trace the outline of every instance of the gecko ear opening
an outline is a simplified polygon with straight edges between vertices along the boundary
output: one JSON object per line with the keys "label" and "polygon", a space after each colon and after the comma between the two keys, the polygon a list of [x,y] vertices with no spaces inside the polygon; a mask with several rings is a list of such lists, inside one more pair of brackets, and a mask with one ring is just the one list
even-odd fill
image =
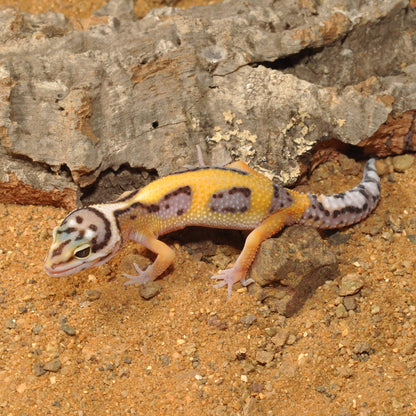
{"label": "gecko ear opening", "polygon": [[84,244],[80,246],[74,251],[74,256],[79,259],[84,259],[90,256],[91,252],[91,248],[89,245],[85,244]]}

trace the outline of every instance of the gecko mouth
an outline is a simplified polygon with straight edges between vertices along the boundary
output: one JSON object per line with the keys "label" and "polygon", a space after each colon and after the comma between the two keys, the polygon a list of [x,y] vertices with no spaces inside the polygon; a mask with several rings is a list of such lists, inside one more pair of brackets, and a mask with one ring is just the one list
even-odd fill
{"label": "gecko mouth", "polygon": [[46,274],[52,277],[62,277],[77,273],[88,268],[95,267],[107,262],[110,259],[117,253],[116,249],[115,252],[109,253],[101,258],[97,258],[89,262],[76,265],[72,267],[66,268],[65,269],[59,268],[59,264],[56,265],[57,269],[50,266],[46,260],[44,266]]}
{"label": "gecko mouth", "polygon": [[76,273],[84,269],[85,268],[79,267],[83,265],[80,265],[76,266],[66,269],[62,270],[62,269],[55,270],[51,267],[45,263],[44,267],[46,274],[52,277],[61,277]]}

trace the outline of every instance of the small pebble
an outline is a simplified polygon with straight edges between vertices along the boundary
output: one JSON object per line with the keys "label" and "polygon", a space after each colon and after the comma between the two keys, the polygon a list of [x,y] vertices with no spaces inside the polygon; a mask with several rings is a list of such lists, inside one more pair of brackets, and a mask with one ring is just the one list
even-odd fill
{"label": "small pebble", "polygon": [[46,373],[46,369],[45,371],[41,363],[35,363],[33,370],[34,370],[34,375],[37,377],[41,376]]}
{"label": "small pebble", "polygon": [[368,353],[372,352],[371,346],[370,346],[369,342],[365,341],[363,342],[359,342],[354,345],[353,350],[354,353],[359,354]]}
{"label": "small pebble", "polygon": [[271,339],[271,340],[275,346],[280,347],[284,346],[289,336],[289,331],[285,329],[278,329],[275,336],[272,338]]}
{"label": "small pebble", "polygon": [[149,281],[144,284],[140,285],[139,289],[139,293],[140,295],[143,299],[148,300],[156,296],[160,293],[161,289],[161,287],[160,283],[153,281]]}
{"label": "small pebble", "polygon": [[328,238],[328,242],[333,246],[336,246],[347,243],[350,238],[351,234],[347,233],[342,233],[338,231],[337,231]]}
{"label": "small pebble", "polygon": [[264,384],[259,382],[253,382],[251,388],[253,393],[261,393],[264,389]]}
{"label": "small pebble", "polygon": [[363,281],[358,274],[354,273],[350,273],[342,278],[339,284],[339,296],[344,296],[356,294],[364,285]]}
{"label": "small pebble", "polygon": [[207,321],[208,325],[218,328],[220,330],[226,330],[228,326],[226,321],[220,320],[216,315],[209,317]]}
{"label": "small pebble", "polygon": [[61,369],[62,365],[59,359],[55,359],[44,364],[43,367],[44,370],[50,372],[57,372]]}
{"label": "small pebble", "polygon": [[256,353],[256,360],[259,364],[264,365],[270,363],[274,358],[274,353],[269,351],[261,350]]}
{"label": "small pebble", "polygon": [[294,334],[290,334],[287,339],[286,344],[289,345],[293,345],[296,341],[296,336]]}
{"label": "small pebble", "polygon": [[416,246],[416,235],[414,234],[411,234],[407,235],[407,237],[411,243],[415,244]]}
{"label": "small pebble", "polygon": [[88,301],[93,301],[98,300],[101,296],[101,292],[97,290],[92,290],[88,289],[84,291]]}
{"label": "small pebble", "polygon": [[374,315],[379,313],[380,311],[380,307],[377,305],[372,305],[371,308],[371,314],[373,314]]}
{"label": "small pebble", "polygon": [[404,172],[410,168],[414,162],[414,156],[410,154],[406,154],[402,155],[396,156],[392,158],[393,167],[396,172]]}
{"label": "small pebble", "polygon": [[100,271],[103,275],[108,276],[110,273],[111,275],[112,270],[110,266],[107,264],[105,264],[100,267]]}
{"label": "small pebble", "polygon": [[48,231],[49,230],[44,229],[40,232],[39,237],[42,241],[45,241],[50,239],[50,235]]}
{"label": "small pebble", "polygon": [[348,317],[348,313],[345,307],[341,302],[336,308],[335,310],[335,314],[337,318],[344,318]]}
{"label": "small pebble", "polygon": [[354,310],[357,308],[355,297],[353,296],[348,295],[343,298],[343,302],[344,306],[347,311]]}
{"label": "small pebble", "polygon": [[248,315],[242,317],[240,321],[247,326],[250,326],[257,321],[257,317],[256,316],[252,314],[248,314]]}
{"label": "small pebble", "polygon": [[239,361],[245,360],[247,356],[247,352],[246,348],[241,348],[237,351],[236,355],[236,359]]}
{"label": "small pebble", "polygon": [[38,335],[41,331],[43,329],[43,325],[39,324],[37,325],[32,328],[32,332],[36,335]]}
{"label": "small pebble", "polygon": [[7,318],[5,322],[5,327],[8,329],[16,329],[17,325],[15,320],[13,319],[11,319]]}
{"label": "small pebble", "polygon": [[60,329],[65,333],[70,336],[75,336],[76,334],[76,330],[68,324],[67,323],[63,323]]}
{"label": "small pebble", "polygon": [[163,367],[165,367],[169,365],[171,361],[170,357],[171,356],[167,355],[164,354],[159,357]]}

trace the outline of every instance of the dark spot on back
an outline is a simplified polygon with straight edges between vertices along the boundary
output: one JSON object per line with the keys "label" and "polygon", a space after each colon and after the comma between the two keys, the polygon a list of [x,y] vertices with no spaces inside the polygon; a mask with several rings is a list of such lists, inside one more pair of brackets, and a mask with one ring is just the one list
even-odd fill
{"label": "dark spot on back", "polygon": [[76,221],[79,225],[80,224],[83,222],[83,218],[80,216],[76,216]]}
{"label": "dark spot on back", "polygon": [[149,213],[158,212],[160,208],[158,205],[152,204],[151,205],[147,207]]}
{"label": "dark spot on back", "polygon": [[245,197],[249,197],[251,195],[251,191],[249,188],[243,187],[233,187],[228,191],[229,195],[232,195],[238,192],[242,193]]}

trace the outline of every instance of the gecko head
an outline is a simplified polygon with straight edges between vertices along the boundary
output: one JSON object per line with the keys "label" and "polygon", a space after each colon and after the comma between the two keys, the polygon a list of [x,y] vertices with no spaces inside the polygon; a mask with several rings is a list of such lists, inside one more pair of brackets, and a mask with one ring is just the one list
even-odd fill
{"label": "gecko head", "polygon": [[54,229],[53,234],[53,241],[45,259],[45,270],[48,275],[53,276],[64,276],[76,273],[87,268],[103,264],[116,254],[121,246],[121,238],[114,220],[108,218],[108,214],[97,206],[92,206],[86,208],[75,210],[66,217],[61,224]]}

